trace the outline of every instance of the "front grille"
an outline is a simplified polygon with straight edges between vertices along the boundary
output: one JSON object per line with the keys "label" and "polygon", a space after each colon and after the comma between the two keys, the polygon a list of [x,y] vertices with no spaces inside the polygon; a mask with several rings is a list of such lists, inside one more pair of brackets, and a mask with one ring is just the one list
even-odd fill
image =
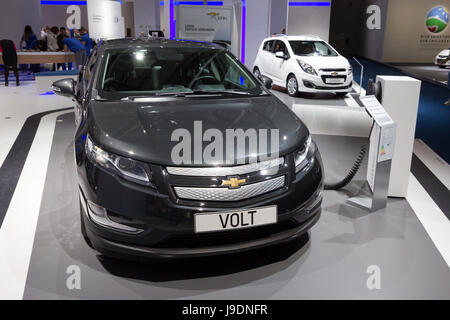
{"label": "front grille", "polygon": [[167,172],[172,175],[193,176],[197,176],[201,177],[206,176],[227,176],[240,175],[263,170],[267,170],[271,168],[278,167],[284,164],[284,158],[280,156],[280,158],[259,162],[236,166],[224,167],[167,167]]}
{"label": "front grille", "polygon": [[347,70],[344,68],[339,68],[335,69],[331,68],[322,68],[324,69],[319,69],[320,71],[327,72],[344,72]]}
{"label": "front grille", "polygon": [[298,223],[294,220],[280,221],[276,224],[244,229],[228,231],[213,232],[197,234],[182,234],[171,237],[155,245],[156,248],[191,248],[206,247],[227,245],[266,238],[274,234],[278,233],[297,227]]}
{"label": "front grille", "polygon": [[187,200],[208,201],[237,201],[254,197],[279,189],[285,186],[285,175],[270,179],[245,185],[237,189],[230,189],[222,187],[207,188],[197,187],[185,187],[175,186],[174,191],[178,198]]}

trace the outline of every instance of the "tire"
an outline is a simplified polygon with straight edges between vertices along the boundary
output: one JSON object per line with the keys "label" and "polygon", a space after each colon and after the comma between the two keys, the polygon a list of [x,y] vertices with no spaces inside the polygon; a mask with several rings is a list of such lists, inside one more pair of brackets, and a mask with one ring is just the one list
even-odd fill
{"label": "tire", "polygon": [[339,97],[344,97],[349,93],[345,92],[336,92],[336,95]]}
{"label": "tire", "polygon": [[447,67],[444,65],[439,65],[439,68],[444,69]]}
{"label": "tire", "polygon": [[286,83],[286,88],[289,95],[289,96],[296,97],[298,96],[298,82],[295,76],[295,75],[292,74],[288,76]]}
{"label": "tire", "polygon": [[258,79],[260,79],[261,74],[259,68],[257,67],[255,67],[253,71],[254,76]]}

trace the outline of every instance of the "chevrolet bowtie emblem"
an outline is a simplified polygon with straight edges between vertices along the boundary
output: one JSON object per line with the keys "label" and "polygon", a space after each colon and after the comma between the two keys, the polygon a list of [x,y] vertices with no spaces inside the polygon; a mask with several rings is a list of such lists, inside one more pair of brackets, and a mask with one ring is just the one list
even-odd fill
{"label": "chevrolet bowtie emblem", "polygon": [[334,76],[338,75],[338,72],[333,72],[330,74]]}
{"label": "chevrolet bowtie emblem", "polygon": [[240,187],[240,185],[245,183],[246,181],[246,179],[231,178],[228,180],[222,180],[222,182],[221,186],[226,186],[231,189],[235,189]]}

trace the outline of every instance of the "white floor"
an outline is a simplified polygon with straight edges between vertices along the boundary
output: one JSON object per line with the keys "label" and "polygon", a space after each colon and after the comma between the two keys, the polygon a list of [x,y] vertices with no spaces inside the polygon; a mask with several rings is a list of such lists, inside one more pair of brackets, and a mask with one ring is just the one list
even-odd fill
{"label": "white floor", "polygon": [[[44,183],[56,119],[56,113],[42,119],[9,208],[0,231],[0,299],[21,299],[23,294],[40,206]],[[0,86],[0,167],[27,117],[39,112],[73,106],[71,100],[53,95],[39,95],[34,84],[25,82],[20,88]],[[340,129],[333,133],[337,135],[365,136],[370,119],[366,119],[364,113],[357,111],[351,98],[344,98],[342,107],[336,108],[330,107],[333,100],[320,101],[314,100],[315,104],[294,104],[292,109],[303,118],[313,133],[331,134],[333,126]],[[407,199],[413,209],[446,262],[450,267],[450,222],[415,178],[411,175]],[[447,164],[422,142],[416,141],[414,151],[424,163],[448,188],[450,179],[450,171]],[[348,133],[343,127],[350,128]]]}
{"label": "white floor", "polygon": [[1,166],[25,121],[28,116],[45,111],[74,106],[73,102],[69,99],[53,95],[40,95],[37,91],[35,82],[22,82],[20,87],[16,87],[13,81],[8,88],[1,84],[0,85],[0,166]]}

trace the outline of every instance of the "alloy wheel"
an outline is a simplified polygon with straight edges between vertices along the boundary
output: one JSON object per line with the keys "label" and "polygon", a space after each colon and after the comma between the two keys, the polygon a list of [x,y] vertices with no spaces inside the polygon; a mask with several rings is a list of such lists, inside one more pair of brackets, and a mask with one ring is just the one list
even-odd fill
{"label": "alloy wheel", "polygon": [[292,96],[297,94],[298,88],[298,84],[296,78],[293,76],[291,76],[288,80],[288,86],[287,84],[288,93]]}

